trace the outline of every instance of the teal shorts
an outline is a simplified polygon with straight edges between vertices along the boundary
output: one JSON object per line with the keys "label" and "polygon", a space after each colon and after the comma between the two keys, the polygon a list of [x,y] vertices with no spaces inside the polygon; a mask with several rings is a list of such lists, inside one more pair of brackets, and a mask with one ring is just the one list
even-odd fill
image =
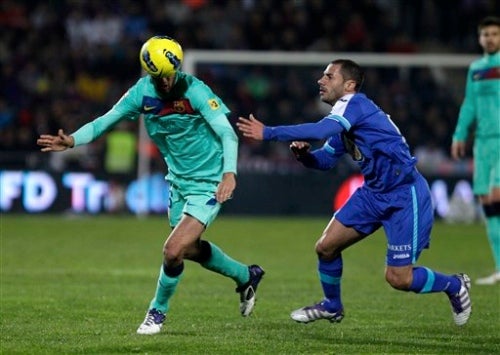
{"label": "teal shorts", "polygon": [[473,191],[475,195],[485,195],[490,193],[493,187],[500,187],[500,138],[476,138],[473,154],[474,160]]}
{"label": "teal shorts", "polygon": [[218,184],[215,182],[203,182],[185,181],[181,183],[175,182],[170,182],[169,201],[169,211],[168,211],[170,226],[175,227],[180,221],[183,215],[187,214],[195,218],[206,226],[215,220],[221,208],[221,204],[216,201],[215,194]]}

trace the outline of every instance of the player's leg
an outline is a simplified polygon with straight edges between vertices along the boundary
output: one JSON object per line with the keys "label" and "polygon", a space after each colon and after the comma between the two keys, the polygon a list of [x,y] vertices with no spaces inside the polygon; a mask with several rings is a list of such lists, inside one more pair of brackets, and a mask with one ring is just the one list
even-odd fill
{"label": "player's leg", "polygon": [[[358,190],[331,220],[323,232],[321,237],[316,244],[316,252],[318,256],[318,272],[320,281],[323,291],[323,300],[316,304],[298,309],[291,313],[291,318],[297,322],[306,323],[321,319],[325,319],[331,322],[340,322],[344,314],[344,310],[341,299],[341,280],[343,268],[342,256],[341,252],[346,248],[355,243],[361,240],[378,228],[380,225],[370,211],[365,208],[366,205],[363,199],[367,197],[363,191]],[[355,227],[347,227],[344,223],[354,226]]]}
{"label": "player's leg", "polygon": [[197,243],[204,230],[204,225],[194,218],[185,214],[181,220],[172,231],[169,236],[164,245],[164,261],[160,270],[154,297],[150,303],[145,319],[138,329],[136,333],[150,335],[155,334],[159,332],[165,320],[165,316],[169,308],[169,302],[176,289],[184,268],[184,259],[186,254],[195,253]]}
{"label": "player's leg", "polygon": [[476,141],[474,148],[474,154],[475,160],[473,184],[474,182],[474,193],[479,196],[479,200],[483,209],[485,218],[487,235],[492,254],[495,265],[495,272],[488,276],[476,280],[476,284],[485,285],[491,285],[500,282],[500,154],[497,141],[491,142]]}
{"label": "player's leg", "polygon": [[[200,240],[197,244],[197,249],[190,253],[186,254],[186,258],[198,262],[203,267],[209,270],[230,278],[236,282],[236,291],[240,297],[240,311],[243,316],[248,316],[253,310],[255,304],[257,287],[261,280],[264,274],[264,270],[259,265],[247,265],[234,259],[227,254],[218,246],[215,243],[204,240]],[[220,210],[221,206],[214,198],[214,193],[216,188],[216,184],[205,184],[203,193],[198,191],[186,197],[187,201],[184,207],[183,212],[194,217],[208,227],[214,221]]]}
{"label": "player's leg", "polygon": [[[169,301],[176,289],[178,283],[181,277],[184,266],[181,254],[186,252],[186,248],[184,243],[195,245],[205,227],[200,222],[193,218],[188,216],[184,219],[183,209],[186,201],[182,196],[177,187],[170,186],[169,197],[169,208],[168,215],[172,231],[164,244],[163,251],[163,262],[160,269],[154,297],[151,301],[144,320],[137,330],[137,334],[142,334],[151,335],[160,332],[162,326],[169,308]],[[189,231],[189,237],[183,242],[182,235]]]}
{"label": "player's leg", "polygon": [[316,244],[316,251],[318,255],[318,270],[319,278],[323,291],[323,299],[318,303],[295,310],[291,314],[291,318],[296,321],[302,323],[307,323],[321,319],[325,319],[331,322],[340,322],[343,318],[344,314],[344,310],[341,299],[341,280],[343,269],[343,265],[341,251],[365,237],[352,228],[348,228],[333,217],[325,229],[321,237]]}
{"label": "player's leg", "polygon": [[200,253],[195,256],[189,257],[189,259],[200,263],[200,265],[206,269],[230,278],[236,282],[236,291],[240,297],[240,314],[245,317],[251,314],[255,305],[257,288],[265,272],[260,266],[254,264],[249,266],[234,259],[222,251],[223,250],[213,243],[205,240],[200,240]]}
{"label": "player's leg", "polygon": [[495,264],[495,270],[493,274],[476,280],[476,284],[483,285],[491,285],[500,282],[500,187],[495,187],[492,191],[490,195],[480,197],[481,204],[483,209],[486,222],[486,229],[489,243],[493,256],[493,260]]}
{"label": "player's leg", "polygon": [[430,193],[426,181],[421,177],[406,191],[400,191],[392,196],[391,205],[396,208],[389,219],[383,223],[388,241],[386,264],[386,280],[395,289],[420,293],[446,292],[452,305],[454,318],[457,325],[465,324],[470,314],[471,306],[469,296],[470,280],[466,274],[448,275],[437,272],[427,267],[420,267],[414,266],[422,251],[429,246],[431,232],[433,221],[433,211]]}

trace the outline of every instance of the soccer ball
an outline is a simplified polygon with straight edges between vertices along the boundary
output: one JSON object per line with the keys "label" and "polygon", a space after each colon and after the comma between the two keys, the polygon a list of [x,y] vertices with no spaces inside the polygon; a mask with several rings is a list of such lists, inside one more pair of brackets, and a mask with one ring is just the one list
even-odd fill
{"label": "soccer ball", "polygon": [[143,45],[140,52],[140,60],[142,68],[150,75],[156,77],[168,77],[174,75],[178,69],[180,69],[183,59],[183,50],[179,43],[172,38],[167,36],[155,36],[146,41]]}

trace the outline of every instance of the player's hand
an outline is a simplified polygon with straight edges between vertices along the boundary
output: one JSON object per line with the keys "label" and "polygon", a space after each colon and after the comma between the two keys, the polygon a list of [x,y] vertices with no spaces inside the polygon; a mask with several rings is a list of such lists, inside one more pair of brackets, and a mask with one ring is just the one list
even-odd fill
{"label": "player's hand", "polygon": [[296,159],[299,160],[303,157],[309,153],[311,147],[310,143],[302,141],[293,141],[289,146]]}
{"label": "player's hand", "polygon": [[233,173],[224,173],[222,179],[222,180],[219,184],[216,193],[216,198],[219,203],[223,203],[232,198],[236,185],[236,181],[235,174]]}
{"label": "player's hand", "polygon": [[236,124],[238,128],[243,134],[243,136],[257,140],[263,140],[264,124],[258,120],[251,113],[248,118],[243,117],[239,117],[239,122]]}
{"label": "player's hand", "polygon": [[451,146],[451,155],[453,159],[458,160],[465,157],[466,151],[466,142],[462,141],[454,141]]}
{"label": "player's hand", "polygon": [[58,129],[58,135],[41,135],[37,140],[37,145],[44,147],[40,150],[43,152],[52,152],[63,151],[74,146],[74,137],[66,135],[62,129]]}

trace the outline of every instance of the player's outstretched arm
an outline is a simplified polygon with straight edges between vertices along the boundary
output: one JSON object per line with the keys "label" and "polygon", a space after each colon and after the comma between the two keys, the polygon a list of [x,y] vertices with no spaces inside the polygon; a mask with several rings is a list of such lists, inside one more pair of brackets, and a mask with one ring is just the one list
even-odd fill
{"label": "player's outstretched arm", "polygon": [[45,134],[40,136],[37,140],[37,145],[42,146],[41,152],[52,152],[63,151],[74,146],[74,139],[72,136],[66,135],[62,129],[59,129],[57,135],[49,135]]}
{"label": "player's outstretched arm", "polygon": [[253,114],[249,114],[249,118],[239,117],[239,121],[236,124],[238,128],[243,134],[243,136],[257,140],[263,140],[264,124],[255,118]]}

